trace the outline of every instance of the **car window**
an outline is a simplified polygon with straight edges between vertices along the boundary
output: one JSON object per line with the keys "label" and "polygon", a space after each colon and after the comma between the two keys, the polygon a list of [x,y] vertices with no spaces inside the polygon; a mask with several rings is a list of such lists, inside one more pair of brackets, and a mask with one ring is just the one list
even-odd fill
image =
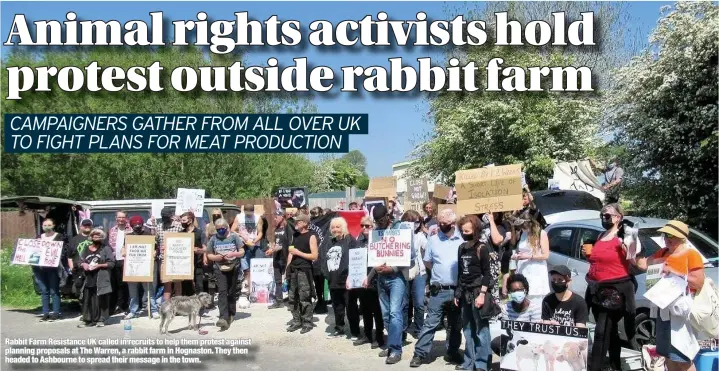
{"label": "car window", "polygon": [[[91,215],[93,222],[95,228],[100,227],[107,231],[116,224],[115,217],[116,211],[93,211]],[[150,210],[126,210],[128,219],[134,216],[140,216],[147,222],[150,215]]]}
{"label": "car window", "polygon": [[[689,241],[707,259],[718,258],[717,246],[716,242],[713,243],[709,238],[700,234],[700,233],[690,229]],[[661,235],[656,228],[644,228],[640,230],[640,240],[642,243],[642,248],[645,249],[645,256],[649,256],[661,248],[652,238],[661,238]]]}
{"label": "car window", "polygon": [[545,215],[550,215],[556,213],[577,210],[595,210],[599,213],[602,208],[602,204],[600,200],[589,193],[585,192],[572,192],[556,191],[533,197],[534,201],[538,209]]}
{"label": "car window", "polygon": [[[585,244],[589,244],[594,245],[599,238],[602,232],[598,230],[592,229],[581,229],[580,232],[578,241],[579,241],[578,245],[580,249]],[[586,262],[586,256],[580,251],[575,252],[574,257]]]}
{"label": "car window", "polygon": [[563,228],[557,228],[551,229],[548,233],[550,251],[571,257],[572,255],[572,245],[571,247],[572,237],[574,232],[574,228],[567,227]]}

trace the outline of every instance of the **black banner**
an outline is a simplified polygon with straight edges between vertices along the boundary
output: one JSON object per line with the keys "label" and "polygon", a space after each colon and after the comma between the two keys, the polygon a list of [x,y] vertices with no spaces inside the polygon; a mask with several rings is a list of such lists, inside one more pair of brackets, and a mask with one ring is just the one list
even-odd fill
{"label": "black banner", "polygon": [[[332,219],[338,216],[337,212],[332,212],[311,220],[309,230],[317,235],[318,241],[318,248],[319,258],[313,263],[313,267],[318,270],[314,273],[319,275],[319,270],[326,254],[326,252],[331,246],[331,242],[330,223]],[[294,233],[298,233],[294,228],[294,220],[290,219],[288,222]]]}

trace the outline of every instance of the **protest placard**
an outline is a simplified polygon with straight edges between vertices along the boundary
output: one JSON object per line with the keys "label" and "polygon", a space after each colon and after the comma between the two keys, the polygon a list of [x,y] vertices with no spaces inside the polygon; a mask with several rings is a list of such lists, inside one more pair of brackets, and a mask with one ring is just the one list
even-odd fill
{"label": "protest placard", "polygon": [[154,274],[154,262],[155,236],[144,236],[128,235],[125,239],[125,260],[123,268],[123,282],[153,282]]}
{"label": "protest placard", "polygon": [[165,233],[164,238],[164,253],[162,275],[163,280],[190,280],[194,279],[194,235],[191,233]]}
{"label": "protest placard", "polygon": [[648,265],[647,272],[645,278],[645,286],[646,284],[645,292],[649,291],[662,277],[662,274],[664,263]]}
{"label": "protest placard", "polygon": [[158,219],[162,218],[161,217],[161,212],[164,207],[164,202],[161,200],[153,200],[151,204],[151,218]]}
{"label": "protest placard", "polygon": [[250,300],[252,303],[271,304],[276,300],[274,296],[275,292],[275,288],[273,264],[273,258],[256,258],[251,260],[251,287]]}
{"label": "protest placard", "polygon": [[281,208],[301,208],[307,204],[306,187],[279,187],[276,192],[277,201],[281,206]]}
{"label": "protest placard", "polygon": [[513,321],[502,321],[501,345],[508,352],[500,359],[500,371],[520,371],[524,370],[543,371],[580,371],[586,369],[588,358],[588,328],[582,328],[548,324]]}
{"label": "protest placard", "polygon": [[373,230],[370,236],[370,242],[368,246],[368,265],[373,267],[385,264],[388,266],[403,267],[409,267],[411,258],[412,231],[409,229],[389,229],[385,230]]}
{"label": "protest placard", "polygon": [[446,186],[441,184],[434,184],[433,198],[443,200],[447,200],[451,187]]}
{"label": "protest placard", "polygon": [[407,180],[407,190],[405,194],[405,198],[408,203],[420,203],[424,202],[428,200],[428,186],[427,182],[425,178],[413,178]]}
{"label": "protest placard", "polygon": [[370,179],[370,181],[368,189],[365,193],[365,197],[396,198],[397,179],[393,176],[388,177],[378,177]]}
{"label": "protest placard", "polygon": [[200,218],[203,216],[205,192],[205,189],[192,189],[178,188],[177,193],[177,201],[175,213],[176,215],[180,215],[188,211],[193,210],[196,218]]}
{"label": "protest placard", "polygon": [[458,204],[457,212],[464,215],[485,213],[489,211],[497,212],[518,210],[522,208],[521,164],[498,166],[484,168],[458,171],[455,173]]}
{"label": "protest placard", "polygon": [[350,289],[361,288],[363,282],[367,276],[367,249],[361,248],[349,249],[349,272],[348,276],[349,286]]}
{"label": "protest placard", "polygon": [[12,260],[12,264],[21,265],[28,265],[44,267],[58,267],[60,263],[60,258],[62,253],[63,241],[45,241],[38,239],[18,239],[16,243],[15,249]]}

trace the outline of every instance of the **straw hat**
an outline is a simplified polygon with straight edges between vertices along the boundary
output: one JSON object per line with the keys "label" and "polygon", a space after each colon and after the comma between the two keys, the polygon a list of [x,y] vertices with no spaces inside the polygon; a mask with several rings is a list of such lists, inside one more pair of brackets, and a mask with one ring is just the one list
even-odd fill
{"label": "straw hat", "polygon": [[671,220],[663,227],[658,230],[660,233],[664,233],[672,236],[678,238],[686,239],[689,233],[689,229],[687,225],[680,221],[675,220]]}

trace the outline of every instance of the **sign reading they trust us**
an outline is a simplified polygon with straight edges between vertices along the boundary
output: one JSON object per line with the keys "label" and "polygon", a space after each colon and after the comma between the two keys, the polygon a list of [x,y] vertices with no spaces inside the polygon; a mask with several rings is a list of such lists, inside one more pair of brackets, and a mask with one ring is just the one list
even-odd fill
{"label": "sign reading they trust us", "polygon": [[5,151],[11,153],[203,153],[211,152],[346,153],[349,149],[349,134],[368,134],[368,114],[362,114],[204,114],[84,114],[5,114]]}

